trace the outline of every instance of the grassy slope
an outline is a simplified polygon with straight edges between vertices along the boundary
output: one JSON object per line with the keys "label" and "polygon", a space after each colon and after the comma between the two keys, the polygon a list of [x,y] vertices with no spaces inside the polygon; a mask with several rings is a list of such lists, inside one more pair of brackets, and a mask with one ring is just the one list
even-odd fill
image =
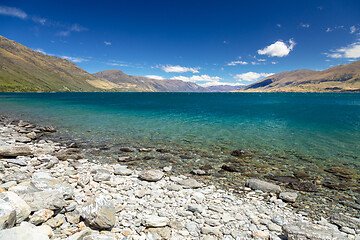
{"label": "grassy slope", "polygon": [[279,73],[268,77],[237,91],[256,92],[333,92],[360,91],[360,60],[352,63],[335,67],[322,71],[300,70]]}
{"label": "grassy slope", "polygon": [[14,91],[18,92],[23,91],[99,91],[100,89],[95,87],[88,82],[96,80],[93,76],[69,61],[64,59],[46,55],[36,51],[34,51],[14,41],[9,40],[4,37],[0,36],[0,91]]}

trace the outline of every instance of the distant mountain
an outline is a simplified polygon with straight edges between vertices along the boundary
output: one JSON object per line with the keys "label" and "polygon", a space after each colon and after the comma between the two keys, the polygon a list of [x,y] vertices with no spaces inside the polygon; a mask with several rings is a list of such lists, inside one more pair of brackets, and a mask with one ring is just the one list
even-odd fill
{"label": "distant mountain", "polygon": [[217,85],[219,86],[213,86],[205,87],[206,91],[209,92],[229,92],[237,90],[241,88],[241,86],[222,85]]}
{"label": "distant mountain", "polygon": [[[14,91],[18,92],[23,91],[98,91],[102,90],[92,84],[93,83],[98,83],[98,80],[93,77],[93,76],[69,61],[58,57],[50,56],[44,54],[33,50],[7,38],[0,36],[0,92],[9,91]],[[103,83],[102,84],[105,88],[109,88],[111,84]]]}
{"label": "distant mountain", "polygon": [[204,88],[194,83],[190,82],[186,82],[179,80],[159,80],[138,76],[134,76],[128,75],[123,72],[119,70],[107,70],[105,71],[101,71],[93,74],[94,77],[102,80],[106,80],[117,85],[120,88],[127,91],[152,92],[207,92],[206,88]]}
{"label": "distant mountain", "polygon": [[299,70],[277,73],[252,84],[242,88],[236,91],[243,92],[360,92],[360,60],[346,65],[340,65],[323,71]]}

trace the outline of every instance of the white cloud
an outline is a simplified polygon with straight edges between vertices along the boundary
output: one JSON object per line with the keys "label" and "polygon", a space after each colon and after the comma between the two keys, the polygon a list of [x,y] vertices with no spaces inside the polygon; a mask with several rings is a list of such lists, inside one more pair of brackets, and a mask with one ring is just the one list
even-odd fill
{"label": "white cloud", "polygon": [[288,55],[293,49],[296,43],[291,39],[289,41],[289,45],[280,40],[268,46],[263,49],[260,49],[257,51],[259,55],[267,55],[273,57],[283,57]]}
{"label": "white cloud", "polygon": [[253,61],[250,63],[253,65],[260,65],[261,63]]}
{"label": "white cloud", "polygon": [[104,44],[108,46],[112,45],[112,43],[110,42],[104,41]]}
{"label": "white cloud", "polygon": [[360,42],[356,42],[354,43],[349,45],[345,47],[340,48],[335,50],[332,50],[331,53],[326,53],[327,56],[333,58],[348,58],[353,59],[360,58]]}
{"label": "white cloud", "polygon": [[356,32],[357,30],[358,29],[354,26],[351,26],[350,29],[350,34],[352,34]]}
{"label": "white cloud", "polygon": [[331,32],[332,30],[329,26],[326,30],[326,32]]}
{"label": "white cloud", "polygon": [[165,79],[161,76],[155,75],[146,75],[145,77],[158,80],[163,80]]}
{"label": "white cloud", "polygon": [[199,67],[193,68],[187,67],[183,67],[178,65],[174,66],[170,65],[165,65],[167,66],[159,66],[163,71],[168,72],[173,72],[182,73],[186,72],[199,73],[199,71],[197,71],[201,68]]}
{"label": "white cloud", "polygon": [[265,62],[267,60],[265,59],[256,59],[261,62]]}
{"label": "white cloud", "polygon": [[300,27],[307,28],[311,27],[310,26],[310,24],[300,23]]}
{"label": "white cloud", "polygon": [[233,77],[238,81],[241,81],[254,82],[260,79],[260,78],[264,78],[274,74],[275,73],[262,73],[250,72],[246,72],[248,73],[238,74]]}
{"label": "white cloud", "polygon": [[231,62],[226,65],[231,66],[235,66],[240,64],[241,65],[246,65],[249,63],[245,61],[233,61]]}
{"label": "white cloud", "polygon": [[66,56],[62,56],[60,57],[68,60],[72,62],[79,63],[84,62],[89,60],[87,59],[75,57]]}
{"label": "white cloud", "polygon": [[274,65],[278,63],[279,62],[272,61],[271,63]]}
{"label": "white cloud", "polygon": [[280,24],[276,24],[277,27],[280,28],[283,26]]}
{"label": "white cloud", "polygon": [[199,82],[197,81],[204,82],[218,82],[222,79],[221,78],[216,76],[214,77],[207,75],[194,75],[190,77],[180,76],[175,76],[170,79],[175,80],[181,80],[187,82]]}
{"label": "white cloud", "polygon": [[23,11],[22,10],[17,8],[4,6],[0,6],[0,15],[3,15],[15,17],[23,19],[27,18],[27,14]]}
{"label": "white cloud", "polygon": [[42,25],[46,25],[45,24],[47,21],[47,19],[38,17],[32,17],[32,19],[33,21]]}
{"label": "white cloud", "polygon": [[61,31],[56,34],[56,35],[61,36],[68,36],[72,33],[70,32],[76,32],[87,31],[88,29],[78,24],[72,24],[71,26],[67,27],[67,30]]}
{"label": "white cloud", "polygon": [[32,49],[35,51],[39,52],[43,54],[48,54],[42,49],[38,48],[36,49]]}

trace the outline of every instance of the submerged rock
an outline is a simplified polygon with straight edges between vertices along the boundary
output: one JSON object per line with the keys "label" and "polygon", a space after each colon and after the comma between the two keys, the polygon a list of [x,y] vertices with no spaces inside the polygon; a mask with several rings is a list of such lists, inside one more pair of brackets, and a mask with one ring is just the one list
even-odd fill
{"label": "submerged rock", "polygon": [[281,192],[281,190],[280,186],[267,182],[257,179],[250,179],[246,182],[246,186],[247,186],[254,190],[260,190],[264,192],[268,192],[279,193]]}
{"label": "submerged rock", "polygon": [[234,150],[231,154],[232,156],[245,158],[246,157],[253,157],[253,154],[244,150],[238,149],[239,150]]}
{"label": "submerged rock", "polygon": [[84,218],[86,224],[92,228],[101,230],[104,229],[108,229],[112,228],[115,224],[116,217],[115,216],[115,208],[112,202],[106,200],[104,196],[99,196],[95,198],[94,198],[89,201],[82,207],[80,211],[82,218]]}
{"label": "submerged rock", "polygon": [[241,172],[241,169],[240,169],[233,165],[225,164],[221,166],[221,168],[226,171],[231,172]]}
{"label": "submerged rock", "polygon": [[288,187],[298,191],[312,192],[316,192],[318,191],[317,187],[313,184],[309,182],[302,182],[296,181],[298,182],[293,182],[289,183]]}

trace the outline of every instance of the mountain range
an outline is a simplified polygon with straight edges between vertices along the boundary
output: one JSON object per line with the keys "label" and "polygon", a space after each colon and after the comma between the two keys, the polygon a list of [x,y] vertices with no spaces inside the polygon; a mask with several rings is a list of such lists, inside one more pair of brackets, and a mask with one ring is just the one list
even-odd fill
{"label": "mountain range", "polygon": [[29,48],[6,38],[0,35],[0,92],[33,92],[66,91],[87,92],[106,91],[167,92],[228,92],[232,91],[237,92],[351,92],[360,91],[360,60],[346,65],[341,65],[323,71],[303,70],[287,71],[272,75],[257,82],[244,87],[224,85],[207,87],[203,87],[195,83],[178,80],[160,80],[137,76],[128,75],[119,70],[111,70],[101,71],[94,74],[90,74],[73,63],[65,59],[47,55]]}
{"label": "mountain range", "polygon": [[321,71],[305,70],[288,71],[275,74],[235,91],[238,92],[360,92],[360,61],[356,61],[349,64],[341,65]]}

